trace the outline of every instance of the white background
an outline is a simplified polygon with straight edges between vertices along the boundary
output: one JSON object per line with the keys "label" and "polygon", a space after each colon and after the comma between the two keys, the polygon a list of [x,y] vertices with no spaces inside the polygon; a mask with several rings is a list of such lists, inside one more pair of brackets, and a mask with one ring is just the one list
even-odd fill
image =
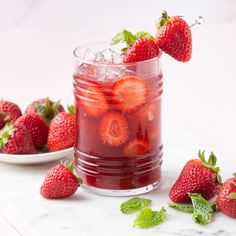
{"label": "white background", "polygon": [[[199,14],[205,17],[205,25],[193,28],[193,59],[187,63],[180,63],[167,56],[163,56],[164,90],[163,105],[164,119],[170,119],[191,130],[205,142],[206,146],[210,146],[225,159],[232,162],[234,166],[236,162],[235,150],[236,138],[236,59],[236,0],[230,0],[180,0],[176,1],[166,0],[161,1],[153,0],[140,1],[136,0],[103,0],[97,1],[93,0],[0,0],[0,97],[19,103],[23,109],[33,100],[42,97],[49,96],[55,99],[61,98],[64,104],[73,103],[72,83],[73,63],[72,51],[75,46],[88,42],[109,41],[114,34],[124,28],[134,31],[145,30],[155,33],[155,21],[164,8],[171,15],[182,15],[191,24]],[[182,133],[176,133],[176,140],[180,137]]]}

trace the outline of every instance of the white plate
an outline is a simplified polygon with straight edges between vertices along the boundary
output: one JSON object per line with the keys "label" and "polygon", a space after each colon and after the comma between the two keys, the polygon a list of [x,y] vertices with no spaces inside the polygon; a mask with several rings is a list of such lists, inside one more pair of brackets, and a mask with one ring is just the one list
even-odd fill
{"label": "white plate", "polygon": [[0,153],[0,162],[12,164],[24,165],[35,164],[39,164],[56,161],[57,160],[59,160],[65,157],[69,157],[73,155],[74,148],[69,148],[64,150],[53,152],[42,153],[34,154],[21,154],[23,155],[15,154],[8,154]]}

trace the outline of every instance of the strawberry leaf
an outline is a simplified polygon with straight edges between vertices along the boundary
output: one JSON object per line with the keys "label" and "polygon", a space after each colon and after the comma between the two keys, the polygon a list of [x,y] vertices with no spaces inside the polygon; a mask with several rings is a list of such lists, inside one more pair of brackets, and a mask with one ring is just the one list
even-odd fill
{"label": "strawberry leaf", "polygon": [[15,123],[11,122],[9,123],[5,126],[3,130],[0,131],[0,149],[4,148],[4,147],[8,142],[8,141],[13,134],[14,134],[16,130],[14,126],[14,124]]}
{"label": "strawberry leaf", "polygon": [[154,40],[154,38],[149,32],[141,31],[139,32],[138,32],[134,35],[136,39],[139,38],[149,38]]}
{"label": "strawberry leaf", "polygon": [[217,162],[217,159],[214,153],[212,151],[210,155],[207,163],[211,166],[215,166]]}
{"label": "strawberry leaf", "polygon": [[68,105],[67,108],[69,112],[73,117],[74,115],[74,105]]}
{"label": "strawberry leaf", "polygon": [[233,192],[229,194],[229,198],[235,200],[236,200],[236,192]]}
{"label": "strawberry leaf", "polygon": [[206,163],[205,156],[205,150],[201,151],[200,149],[198,152],[198,157],[205,163]]}

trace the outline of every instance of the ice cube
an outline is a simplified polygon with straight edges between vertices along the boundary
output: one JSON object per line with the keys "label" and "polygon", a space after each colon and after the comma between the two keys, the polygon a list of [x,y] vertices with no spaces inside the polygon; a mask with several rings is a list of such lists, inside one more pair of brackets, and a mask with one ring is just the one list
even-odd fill
{"label": "ice cube", "polygon": [[97,62],[101,62],[105,59],[103,59],[103,55],[101,51],[100,53],[100,51],[88,48],[85,52],[84,57],[84,58],[86,61]]}
{"label": "ice cube", "polygon": [[119,52],[116,51],[110,48],[108,48],[106,49],[102,51],[101,51],[103,58],[104,62],[107,62],[113,64],[120,64],[122,62],[122,58]]}

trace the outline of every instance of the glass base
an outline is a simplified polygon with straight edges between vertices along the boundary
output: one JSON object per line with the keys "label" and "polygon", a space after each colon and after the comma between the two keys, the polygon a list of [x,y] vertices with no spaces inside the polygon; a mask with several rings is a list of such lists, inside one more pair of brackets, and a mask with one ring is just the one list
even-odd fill
{"label": "glass base", "polygon": [[133,196],[143,194],[151,191],[155,189],[160,185],[160,181],[156,181],[158,182],[154,182],[154,183],[144,187],[134,189],[120,190],[114,190],[97,188],[86,185],[82,185],[81,187],[87,191],[97,195],[117,197],[120,196]]}

